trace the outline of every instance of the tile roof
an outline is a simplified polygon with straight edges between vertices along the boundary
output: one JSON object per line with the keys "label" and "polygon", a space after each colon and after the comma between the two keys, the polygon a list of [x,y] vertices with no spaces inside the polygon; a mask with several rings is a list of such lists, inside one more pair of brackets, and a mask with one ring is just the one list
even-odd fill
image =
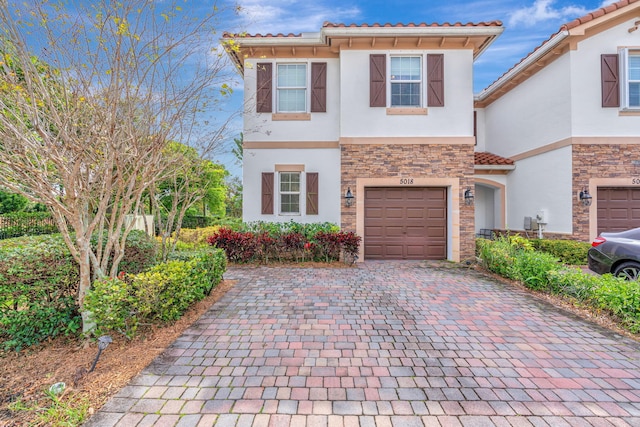
{"label": "tile roof", "polygon": [[572,29],[612,12],[625,7],[640,0],[622,0],[600,8],[570,22],[563,24],[557,32],[553,34],[508,70],[492,83],[487,86],[490,87],[496,83],[511,71],[517,67],[526,60],[543,47],[556,36],[561,33]]}
{"label": "tile roof", "polygon": [[474,161],[475,165],[514,165],[514,160],[500,156],[492,153],[486,152],[474,152]]}
{"label": "tile roof", "polygon": [[[357,24],[349,24],[325,22],[321,28],[428,28],[426,27],[435,28],[466,27],[502,27],[502,21],[489,21],[487,22],[471,23],[473,22],[463,23],[459,22],[451,23],[447,22],[443,23],[412,23],[404,24],[400,23],[394,24],[389,23]],[[245,34],[241,35],[225,32],[223,35],[224,38],[236,37],[249,38],[297,38],[302,37],[301,33],[296,34],[292,33],[285,34],[283,33],[272,34],[274,33],[260,34]]]}
{"label": "tile roof", "polygon": [[360,25],[354,24],[334,23],[326,22],[322,25],[324,29],[330,27],[335,28],[356,27],[360,28],[363,27],[367,28],[376,27],[413,28],[416,27],[473,27],[496,26],[502,26],[502,21],[490,21],[486,22],[473,23],[471,22],[465,23],[458,22],[452,23],[446,22],[441,24],[437,23],[411,23],[405,24],[399,23],[395,24],[387,23],[362,24]]}
{"label": "tile roof", "polygon": [[640,0],[623,0],[616,2],[600,8],[583,16],[563,25],[560,29],[560,31],[565,30],[569,30],[578,26],[615,11],[635,2]]}

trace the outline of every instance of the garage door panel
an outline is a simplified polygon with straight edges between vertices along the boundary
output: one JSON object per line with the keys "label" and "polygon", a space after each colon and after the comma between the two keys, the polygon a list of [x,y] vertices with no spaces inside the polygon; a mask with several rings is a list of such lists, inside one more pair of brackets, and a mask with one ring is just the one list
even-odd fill
{"label": "garage door panel", "polygon": [[597,214],[598,233],[607,232],[623,231],[633,228],[640,227],[640,189],[636,188],[598,188],[597,195],[597,201],[598,205]]}
{"label": "garage door panel", "polygon": [[407,208],[406,211],[406,217],[409,219],[424,219],[425,217],[425,208],[419,207],[417,208]]}
{"label": "garage door panel", "polygon": [[384,217],[388,219],[400,219],[404,218],[405,214],[404,209],[402,208],[386,208],[384,211]]}
{"label": "garage door panel", "polygon": [[403,246],[399,244],[389,244],[384,246],[384,252],[385,258],[394,257],[401,257],[403,254]]}
{"label": "garage door panel", "polygon": [[447,221],[447,207],[446,188],[424,188],[420,187],[404,188],[369,188],[365,189],[365,248],[365,259],[446,259]]}

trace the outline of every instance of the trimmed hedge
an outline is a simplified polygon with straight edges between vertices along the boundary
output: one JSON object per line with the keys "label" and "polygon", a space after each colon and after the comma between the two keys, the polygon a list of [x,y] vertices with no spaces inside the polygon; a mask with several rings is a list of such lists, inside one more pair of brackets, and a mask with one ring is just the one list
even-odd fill
{"label": "trimmed hedge", "polygon": [[634,334],[640,332],[640,282],[630,281],[615,277],[610,274],[599,276],[588,274],[579,269],[563,265],[551,254],[528,249],[519,243],[517,237],[501,237],[495,240],[477,239],[476,244],[477,253],[485,267],[489,270],[507,278],[520,281],[528,287],[539,291],[561,295],[573,298],[584,305],[588,305],[595,309],[604,310],[617,318],[622,326]]}
{"label": "trimmed hedge", "polygon": [[134,336],[140,323],[165,323],[179,319],[190,305],[206,297],[221,280],[226,268],[226,259],[222,250],[211,248],[206,248],[202,250],[189,253],[176,253],[173,259],[165,263],[156,265],[147,271],[137,274],[124,275],[124,279],[107,279],[95,282],[86,297],[86,308],[91,312],[96,325],[96,333],[101,334],[112,331],[119,332],[130,338]]}
{"label": "trimmed hedge", "polygon": [[537,250],[548,253],[560,259],[562,263],[570,265],[587,265],[587,252],[591,245],[590,243],[571,240],[558,240],[536,239],[529,240],[533,247]]}
{"label": "trimmed hedge", "polygon": [[[24,347],[37,344],[48,338],[52,338],[59,335],[73,335],[82,327],[76,303],[80,270],[59,233],[54,235],[22,237],[0,241],[0,348],[19,350]],[[123,271],[138,272],[145,270],[155,263],[155,242],[142,232],[133,232],[128,236],[124,261],[120,264]]]}

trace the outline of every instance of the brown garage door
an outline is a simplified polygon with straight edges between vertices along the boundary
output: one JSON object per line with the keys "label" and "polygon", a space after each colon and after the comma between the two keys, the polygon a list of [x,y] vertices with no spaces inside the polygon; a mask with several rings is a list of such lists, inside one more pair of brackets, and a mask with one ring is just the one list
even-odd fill
{"label": "brown garage door", "polygon": [[446,188],[365,188],[365,218],[364,249],[365,259],[446,259],[447,223],[447,203]]}
{"label": "brown garage door", "polygon": [[621,231],[633,228],[640,227],[640,188],[598,188],[597,197],[597,215],[598,233],[605,232]]}

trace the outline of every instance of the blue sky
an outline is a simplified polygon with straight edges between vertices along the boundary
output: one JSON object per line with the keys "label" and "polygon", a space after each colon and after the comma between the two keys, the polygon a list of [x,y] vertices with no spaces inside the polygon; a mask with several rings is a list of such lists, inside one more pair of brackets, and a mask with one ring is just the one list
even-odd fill
{"label": "blue sky", "polygon": [[[596,9],[614,2],[613,0],[394,0],[326,0],[322,1],[304,0],[236,0],[241,8],[239,18],[228,21],[229,27],[220,30],[233,32],[245,31],[251,34],[317,32],[325,21],[348,24],[399,23],[426,23],[502,21],[505,31],[476,62],[474,70],[474,89],[476,93],[485,88],[550,36],[558,31],[561,25]],[[231,100],[230,106],[241,105],[242,91],[238,90]],[[233,166],[224,155],[223,160],[233,174],[240,174],[239,167]]]}

